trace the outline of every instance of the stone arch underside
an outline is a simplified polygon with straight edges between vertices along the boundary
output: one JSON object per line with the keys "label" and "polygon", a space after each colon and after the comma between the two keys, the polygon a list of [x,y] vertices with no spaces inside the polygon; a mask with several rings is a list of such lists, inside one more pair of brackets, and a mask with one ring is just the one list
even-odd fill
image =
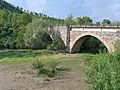
{"label": "stone arch underside", "polygon": [[79,52],[80,48],[83,43],[88,37],[89,36],[95,37],[96,38],[102,42],[100,43],[103,43],[107,49],[109,53],[110,52],[113,52],[114,51],[114,47],[112,43],[111,45],[111,42],[105,40],[107,39],[103,37],[105,36],[100,36],[95,34],[89,33],[85,33],[83,34],[82,34],[76,37],[74,41],[71,41],[70,48],[70,53],[75,53]]}

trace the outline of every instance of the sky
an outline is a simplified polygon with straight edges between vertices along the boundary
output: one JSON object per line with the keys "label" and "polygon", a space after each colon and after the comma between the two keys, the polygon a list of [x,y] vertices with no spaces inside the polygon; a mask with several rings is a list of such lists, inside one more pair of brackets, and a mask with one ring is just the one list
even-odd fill
{"label": "sky", "polygon": [[70,14],[71,14],[75,17],[82,16],[88,16],[92,18],[93,20],[93,21],[97,22],[98,21],[102,21],[104,19],[108,19],[112,21],[120,21],[120,0],[5,0],[16,6],[19,6],[26,10],[29,10],[30,11],[43,13],[49,16],[52,16],[58,18],[65,18]]}

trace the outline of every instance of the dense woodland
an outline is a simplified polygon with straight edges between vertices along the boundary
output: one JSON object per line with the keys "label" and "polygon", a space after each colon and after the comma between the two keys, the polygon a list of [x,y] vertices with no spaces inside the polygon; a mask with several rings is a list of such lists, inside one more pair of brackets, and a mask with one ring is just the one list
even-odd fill
{"label": "dense woodland", "polygon": [[[63,47],[62,41],[60,41],[60,39],[55,41],[53,44],[52,41],[46,31],[47,31],[47,27],[55,25],[89,25],[93,24],[93,20],[89,17],[86,17],[88,16],[74,18],[72,15],[73,14],[68,15],[66,19],[59,19],[52,17],[50,17],[44,14],[40,13],[32,12],[27,11],[29,10],[23,10],[22,8],[18,7],[16,7],[7,2],[3,0],[0,0],[0,49],[44,49],[48,48],[51,49],[51,48],[55,50],[59,48],[59,49],[61,48],[65,49]],[[103,47],[103,45],[98,43],[102,43],[99,41],[95,41],[98,40],[90,37],[86,42],[87,43],[83,44],[82,50],[85,47],[89,50],[91,45],[93,48],[96,47]],[[103,22],[96,22],[97,25],[102,24],[111,24],[111,21],[106,19],[104,19]],[[92,42],[92,44],[93,45],[87,44],[91,42]],[[94,45],[93,42],[93,40],[94,41]]]}
{"label": "dense woodland", "polygon": [[[33,25],[33,29],[35,28],[39,28],[35,30],[37,31],[40,28],[44,29],[44,27],[47,27],[53,25],[60,25],[64,24],[64,20],[63,19],[59,19],[51,17],[48,16],[41,13],[29,12],[18,7],[15,7],[9,3],[5,2],[7,1],[0,0],[0,49],[19,49],[30,48],[34,49],[35,47],[31,45],[32,46],[28,45],[29,41],[28,43],[27,41],[25,45],[25,40],[29,39],[29,37],[25,37],[25,33],[27,36],[30,32],[31,34],[33,33],[32,30],[28,30],[31,29],[31,25]],[[34,38],[32,38],[31,43],[35,43],[36,42],[32,42]],[[44,30],[40,33],[44,34]],[[38,50],[40,46],[38,47],[36,47],[36,49],[38,48]],[[46,41],[44,40],[40,42]],[[37,27],[40,26],[42,27]],[[42,35],[45,36],[47,35]],[[38,41],[40,41],[39,39]]]}

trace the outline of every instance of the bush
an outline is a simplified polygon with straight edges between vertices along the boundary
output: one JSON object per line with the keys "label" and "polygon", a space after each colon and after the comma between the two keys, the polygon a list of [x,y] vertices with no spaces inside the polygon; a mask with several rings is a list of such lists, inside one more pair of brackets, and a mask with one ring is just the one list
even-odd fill
{"label": "bush", "polygon": [[36,68],[38,75],[44,73],[44,69],[43,66],[44,68],[44,63],[40,62],[36,62],[38,63],[34,63],[33,66],[35,70]]}
{"label": "bush", "polygon": [[48,45],[47,49],[50,50],[51,50],[59,52],[65,52],[66,50],[64,43],[59,37],[58,40],[57,38],[54,42],[53,40],[53,44]]}
{"label": "bush", "polygon": [[42,62],[38,62],[33,64],[34,69],[38,70],[37,71],[37,74],[40,75],[42,74],[43,75],[50,77],[55,77],[55,76],[59,74],[57,73],[59,73],[56,69],[59,63],[52,60],[53,61],[51,61],[46,64]]}
{"label": "bush", "polygon": [[56,70],[57,67],[59,63],[55,61],[51,60],[51,61],[47,63],[49,68],[52,72],[54,75],[55,75],[57,71]]}
{"label": "bush", "polygon": [[[118,48],[116,52],[112,54],[105,53],[101,53],[92,58],[89,62],[89,64],[87,64],[88,66],[86,73],[88,77],[88,82],[92,85],[91,89],[94,90],[120,90],[120,48]],[[120,47],[120,45],[116,46],[119,47]]]}

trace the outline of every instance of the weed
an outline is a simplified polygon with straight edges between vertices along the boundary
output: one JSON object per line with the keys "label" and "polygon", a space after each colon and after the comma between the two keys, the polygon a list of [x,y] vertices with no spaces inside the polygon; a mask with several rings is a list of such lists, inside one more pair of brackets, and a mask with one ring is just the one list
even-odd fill
{"label": "weed", "polygon": [[61,75],[57,73],[59,73],[56,69],[59,63],[52,60],[53,61],[50,61],[47,63],[46,64],[42,62],[39,62],[32,64],[35,70],[36,69],[39,76],[41,74],[49,77],[55,77],[57,75]]}

